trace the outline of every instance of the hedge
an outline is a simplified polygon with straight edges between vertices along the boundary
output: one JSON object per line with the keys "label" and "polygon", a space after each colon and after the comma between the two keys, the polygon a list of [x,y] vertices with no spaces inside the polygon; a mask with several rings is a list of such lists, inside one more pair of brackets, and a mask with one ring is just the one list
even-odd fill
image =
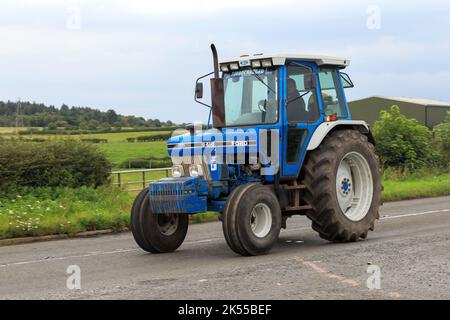
{"label": "hedge", "polygon": [[108,183],[112,165],[103,152],[94,145],[73,140],[59,140],[33,144],[19,141],[4,141],[0,143],[0,189],[6,189],[12,187],[70,187],[91,186],[96,187]]}

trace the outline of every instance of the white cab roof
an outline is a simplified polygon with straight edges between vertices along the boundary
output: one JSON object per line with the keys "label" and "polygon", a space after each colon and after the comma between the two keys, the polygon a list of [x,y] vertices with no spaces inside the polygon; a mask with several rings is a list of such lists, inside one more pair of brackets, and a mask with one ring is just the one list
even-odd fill
{"label": "white cab roof", "polygon": [[224,63],[228,63],[249,60],[272,59],[274,65],[284,65],[286,62],[286,60],[295,60],[308,61],[315,62],[318,66],[325,65],[330,65],[337,66],[343,68],[350,65],[350,60],[345,58],[339,57],[326,56],[318,55],[296,54],[273,54],[269,55],[261,54],[257,54],[255,55],[247,55],[236,58],[230,59],[225,59],[220,61],[220,64]]}

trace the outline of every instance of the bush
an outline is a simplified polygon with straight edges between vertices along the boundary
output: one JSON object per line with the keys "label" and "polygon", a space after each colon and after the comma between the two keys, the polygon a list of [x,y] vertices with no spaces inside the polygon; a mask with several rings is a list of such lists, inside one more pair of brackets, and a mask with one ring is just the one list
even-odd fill
{"label": "bush", "polygon": [[442,157],[439,152],[433,141],[431,131],[426,127],[420,124],[414,119],[409,119],[400,113],[400,107],[393,105],[390,111],[381,111],[379,120],[375,122],[373,130],[374,136],[376,143],[376,151],[386,166],[399,168],[403,170],[414,170],[429,166],[442,166]]}
{"label": "bush", "polygon": [[0,144],[0,189],[4,190],[16,187],[69,187],[92,186],[96,187],[108,183],[112,166],[110,162],[103,153],[94,145],[80,142],[73,140],[59,140],[33,144],[19,141],[5,141]]}
{"label": "bush", "polygon": [[447,116],[443,123],[440,124],[435,127],[433,131],[436,143],[439,149],[443,155],[448,167],[450,168],[450,112],[448,112]]}

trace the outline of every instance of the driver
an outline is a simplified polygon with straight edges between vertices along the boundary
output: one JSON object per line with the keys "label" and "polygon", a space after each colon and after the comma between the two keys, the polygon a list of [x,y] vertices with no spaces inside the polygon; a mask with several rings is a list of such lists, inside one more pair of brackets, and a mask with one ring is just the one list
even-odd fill
{"label": "driver", "polygon": [[291,78],[287,78],[287,101],[288,99],[287,108],[287,116],[288,122],[300,122],[305,119],[306,112],[306,105],[304,100],[299,94],[295,80]]}

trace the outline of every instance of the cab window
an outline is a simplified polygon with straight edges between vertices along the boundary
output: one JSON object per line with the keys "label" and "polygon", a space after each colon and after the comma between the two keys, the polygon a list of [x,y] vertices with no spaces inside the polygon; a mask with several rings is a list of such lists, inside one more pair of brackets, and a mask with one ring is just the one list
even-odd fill
{"label": "cab window", "polygon": [[287,89],[287,119],[289,123],[313,122],[319,118],[319,111],[316,99],[316,94],[315,90],[305,90],[305,75],[309,75],[313,72],[310,68],[303,66],[288,66],[286,83]]}
{"label": "cab window", "polygon": [[340,86],[340,81],[339,76],[336,70],[323,70],[319,72],[319,78],[321,90],[321,94],[323,103],[323,108],[325,116],[335,115],[338,117],[343,118],[347,117],[347,114],[344,100]]}

